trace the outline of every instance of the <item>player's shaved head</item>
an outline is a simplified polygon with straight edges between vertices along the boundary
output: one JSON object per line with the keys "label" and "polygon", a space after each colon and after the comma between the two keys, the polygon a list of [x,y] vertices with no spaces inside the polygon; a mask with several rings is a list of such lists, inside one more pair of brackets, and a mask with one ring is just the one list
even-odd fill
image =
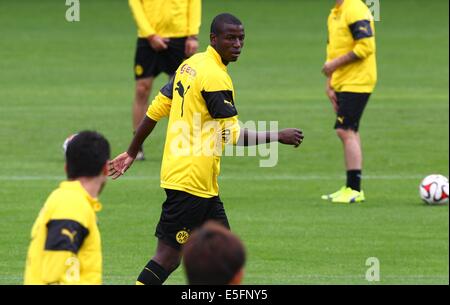
{"label": "player's shaved head", "polygon": [[225,24],[238,25],[242,25],[242,23],[238,18],[231,14],[227,13],[223,13],[218,15],[212,20],[210,33],[217,35],[223,32],[224,26]]}
{"label": "player's shaved head", "polygon": [[228,63],[237,61],[239,57],[244,44],[244,40],[245,36],[244,27],[239,19],[232,15],[224,12],[223,14],[217,15],[212,22],[211,26],[210,41],[211,46],[215,49],[222,59],[223,64],[228,65]]}

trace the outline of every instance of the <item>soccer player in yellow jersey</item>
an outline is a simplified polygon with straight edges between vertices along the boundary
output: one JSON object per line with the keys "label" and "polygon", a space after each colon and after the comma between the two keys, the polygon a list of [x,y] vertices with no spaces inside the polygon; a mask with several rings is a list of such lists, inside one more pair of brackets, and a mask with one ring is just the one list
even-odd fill
{"label": "soccer player in yellow jersey", "polygon": [[[138,29],[138,36],[135,56],[134,71],[136,81],[135,96],[133,107],[133,126],[134,132],[145,115],[148,106],[148,100],[151,90],[153,79],[163,72],[172,77],[181,62],[195,53],[199,47],[197,38],[201,21],[201,0],[129,0],[129,4]],[[144,157],[142,148],[135,159],[143,161]]]}
{"label": "soccer player in yellow jersey", "polygon": [[101,135],[95,132],[85,131],[75,136],[69,143],[66,152],[66,169],[68,180],[60,184],[59,188],[53,191],[42,208],[32,228],[31,239],[26,263],[24,283],[33,285],[46,284],[102,284],[102,258],[100,234],[97,224],[96,212],[100,211],[101,205],[97,198],[106,183],[108,170],[107,166],[110,155],[110,147],[108,141]]}
{"label": "soccer player in yellow jersey", "polygon": [[336,5],[332,10],[328,18],[328,32],[327,59],[322,71],[327,77],[326,92],[337,115],[335,126],[336,132],[343,144],[347,174],[347,184],[336,192],[328,195],[323,195],[321,199],[330,200],[336,203],[346,203],[361,202],[365,200],[365,196],[361,188],[362,160],[362,151],[359,131],[359,123],[366,105],[375,86],[377,78],[375,47],[375,30],[373,17],[367,6],[360,0],[336,0]]}
{"label": "soccer player in yellow jersey", "polygon": [[244,27],[237,18],[229,14],[219,14],[212,22],[210,36],[210,45],[205,52],[197,54],[182,63],[178,69],[173,80],[163,87],[147,111],[147,115],[141,123],[127,151],[116,157],[110,164],[110,175],[115,179],[122,175],[131,165],[135,159],[140,146],[151,132],[159,120],[164,117],[169,117],[163,159],[161,169],[161,186],[166,190],[167,198],[163,204],[161,216],[155,234],[158,239],[156,254],[145,267],[138,278],[137,283],[146,284],[162,284],[166,279],[180,264],[181,256],[181,247],[187,240],[192,230],[200,226],[208,220],[214,220],[229,228],[228,220],[222,203],[220,199],[217,179],[220,172],[220,157],[224,144],[229,143],[241,145],[260,144],[275,141],[285,144],[297,146],[301,144],[304,134],[298,129],[292,128],[274,132],[257,132],[239,128],[233,84],[226,65],[239,59],[244,43]]}

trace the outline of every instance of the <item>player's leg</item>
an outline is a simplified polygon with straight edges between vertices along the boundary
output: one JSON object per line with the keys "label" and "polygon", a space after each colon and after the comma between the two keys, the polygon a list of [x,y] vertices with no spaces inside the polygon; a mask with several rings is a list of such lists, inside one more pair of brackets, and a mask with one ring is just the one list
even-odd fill
{"label": "player's leg", "polygon": [[181,246],[187,241],[192,230],[202,225],[204,222],[210,206],[207,198],[201,198],[185,192],[167,189],[166,190],[167,197],[163,205],[160,219],[156,229],[155,235],[158,239],[158,244],[155,256],[150,260],[137,279],[137,284],[144,284],[148,285],[157,284],[162,284],[173,271],[178,267],[181,257]]}
{"label": "player's leg", "polygon": [[158,243],[155,256],[149,261],[140,274],[137,280],[136,284],[149,285],[162,285],[171,273],[177,269],[181,261],[181,248],[175,248],[164,241],[165,240],[158,239]]}
{"label": "player's leg", "polygon": [[136,80],[135,97],[133,105],[133,130],[135,131],[145,116],[148,108],[148,101],[150,94],[153,82],[153,77],[145,78]]}
{"label": "player's leg", "polygon": [[216,196],[209,199],[209,208],[206,221],[207,220],[211,220],[216,222],[222,225],[228,229],[230,230],[230,227],[227,215],[226,214],[223,204],[219,196]]}
{"label": "player's leg", "polygon": [[[147,39],[139,38],[137,42],[134,66],[134,71],[136,83],[135,88],[135,95],[132,110],[132,115],[133,131],[134,133],[146,114],[149,105],[148,101],[150,96],[154,78],[161,72],[158,65],[159,58],[159,54],[152,49]],[[143,160],[144,156],[142,147],[135,160]]]}
{"label": "player's leg", "polygon": [[368,100],[370,94],[364,93],[354,93],[345,92],[341,93],[337,93],[339,108],[337,115],[335,126],[337,136],[339,137],[343,144],[347,181],[346,185],[336,192],[331,194],[322,196],[323,199],[328,199],[334,202],[359,202],[365,200],[364,194],[361,190],[362,162],[362,150],[359,132],[359,123]]}
{"label": "player's leg", "polygon": [[362,151],[360,141],[359,133],[351,129],[336,129],[336,132],[343,144],[344,151],[344,155],[347,177],[347,181],[346,186],[354,190],[359,191],[361,190],[361,182],[362,160]]}
{"label": "player's leg", "polygon": [[[182,224],[179,223],[179,219],[189,205],[186,201],[186,196],[182,196],[186,193],[166,189],[166,193],[167,197],[162,206],[161,216],[156,229],[155,235],[158,239],[156,253],[143,269],[138,277],[136,284],[151,285],[161,285],[173,271],[177,268],[180,263],[181,257],[181,246],[184,241],[181,237],[180,232],[185,230]],[[187,238],[189,233],[187,232],[183,237]]]}

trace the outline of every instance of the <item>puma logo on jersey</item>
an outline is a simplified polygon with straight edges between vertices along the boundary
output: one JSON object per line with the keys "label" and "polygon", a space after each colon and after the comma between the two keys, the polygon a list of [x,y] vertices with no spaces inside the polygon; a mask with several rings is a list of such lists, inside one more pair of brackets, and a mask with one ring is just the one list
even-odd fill
{"label": "puma logo on jersey", "polygon": [[359,30],[364,32],[367,33],[368,33],[368,28],[366,27],[361,26],[360,25]]}
{"label": "puma logo on jersey", "polygon": [[226,104],[228,104],[233,107],[235,106],[232,104],[233,103],[227,100],[224,100],[225,105]]}
{"label": "puma logo on jersey", "polygon": [[77,233],[77,231],[70,232],[68,229],[63,228],[61,231],[61,234],[64,235],[68,236],[72,244],[74,241],[75,237]]}

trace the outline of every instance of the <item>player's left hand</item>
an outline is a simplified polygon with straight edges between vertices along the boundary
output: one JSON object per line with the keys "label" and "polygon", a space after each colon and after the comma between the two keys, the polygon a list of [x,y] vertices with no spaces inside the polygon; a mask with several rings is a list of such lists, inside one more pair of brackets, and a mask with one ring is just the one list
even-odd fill
{"label": "player's left hand", "polygon": [[299,129],[295,128],[289,128],[279,131],[278,136],[278,141],[283,144],[292,145],[293,145],[297,148],[303,141],[304,137],[303,133],[304,132]]}
{"label": "player's left hand", "polygon": [[187,58],[193,55],[197,52],[199,44],[198,43],[198,39],[195,37],[189,37],[186,39],[185,46],[185,54]]}
{"label": "player's left hand", "polygon": [[325,63],[322,69],[322,73],[328,77],[332,75],[333,73],[337,68],[336,62],[334,61],[330,61],[326,63]]}

